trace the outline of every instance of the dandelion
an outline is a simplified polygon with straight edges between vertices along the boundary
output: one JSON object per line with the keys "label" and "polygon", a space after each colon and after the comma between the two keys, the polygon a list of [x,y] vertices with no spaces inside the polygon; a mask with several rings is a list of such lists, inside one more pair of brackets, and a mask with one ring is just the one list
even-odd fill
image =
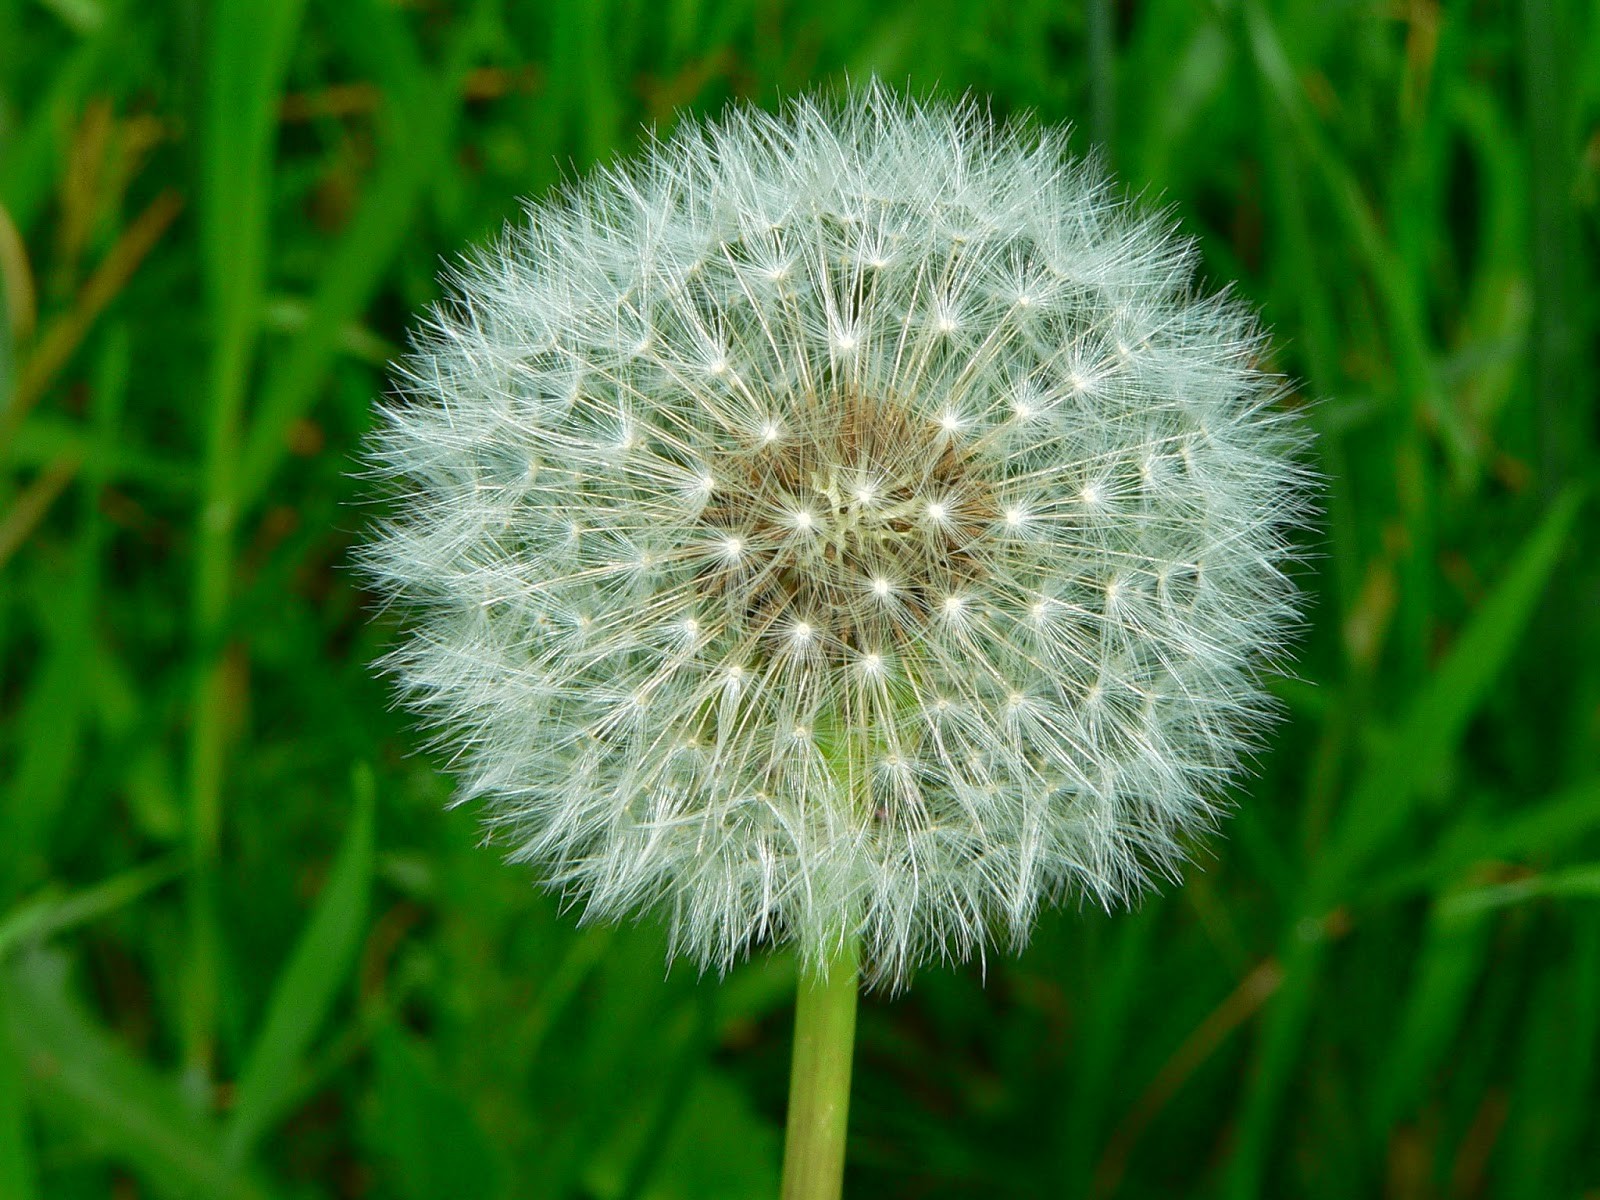
{"label": "dandelion", "polygon": [[839,102],[802,98],[777,116],[737,107],[568,188],[451,275],[451,297],[417,338],[371,455],[397,494],[396,515],[368,548],[368,570],[413,623],[387,665],[453,754],[462,800],[479,800],[492,832],[594,920],[661,911],[675,952],[724,969],[760,944],[792,945],[820,996],[834,973],[894,988],[919,966],[1025,940],[1042,903],[1074,894],[1114,906],[1178,867],[1192,836],[1215,822],[1226,784],[1270,711],[1258,680],[1295,621],[1287,539],[1307,507],[1301,426],[1275,404],[1281,384],[1257,367],[1262,334],[1240,304],[1196,291],[1194,249],[1164,219],[1124,201],[1094,165],[1068,156],[1062,131],[997,124],[976,104],[910,103],[875,85]]}

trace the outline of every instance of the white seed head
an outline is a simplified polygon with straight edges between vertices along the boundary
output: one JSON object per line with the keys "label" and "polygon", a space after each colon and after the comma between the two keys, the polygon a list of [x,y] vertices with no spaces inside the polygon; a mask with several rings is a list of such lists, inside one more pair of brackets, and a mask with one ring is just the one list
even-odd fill
{"label": "white seed head", "polygon": [[452,294],[415,340],[369,459],[395,493],[395,514],[367,547],[366,567],[384,595],[410,612],[410,635],[385,662],[453,755],[463,798],[481,798],[492,831],[594,919],[664,911],[676,950],[723,969],[760,942],[788,944],[819,965],[844,934],[859,934],[870,980],[895,987],[919,964],[1025,940],[1041,903],[1075,893],[1111,906],[1179,865],[1189,836],[1213,824],[1226,782],[1270,713],[1258,677],[1295,623],[1288,538],[1309,506],[1302,423],[1274,405],[1282,386],[1255,366],[1262,336],[1247,310],[1193,291],[1194,250],[1161,219],[1118,199],[1096,167],[1066,155],[1063,132],[997,124],[975,104],[910,103],[875,85],[841,101],[799,99],[777,117],[744,107],[679,132],[544,203],[450,278]]}

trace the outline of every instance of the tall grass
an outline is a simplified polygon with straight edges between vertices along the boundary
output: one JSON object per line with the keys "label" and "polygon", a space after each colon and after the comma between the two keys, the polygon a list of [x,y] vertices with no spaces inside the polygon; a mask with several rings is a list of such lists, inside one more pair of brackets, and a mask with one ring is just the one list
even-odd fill
{"label": "tall grass", "polygon": [[517,199],[638,144],[643,123],[866,73],[1078,123],[1080,149],[1101,136],[1129,188],[1171,203],[1217,279],[1235,278],[1277,329],[1275,367],[1300,381],[1331,490],[1306,583],[1316,596],[1298,676],[1278,688],[1291,716],[1227,828],[1184,884],[1129,916],[1070,910],[1048,917],[1028,953],[971,970],[924,972],[904,998],[862,1006],[847,1189],[883,1196],[1585,1197],[1600,1186],[1600,585],[1595,528],[1600,311],[1600,17],[1576,0],[1487,5],[1271,3],[1007,4],[591,0],[587,4],[57,0],[0,5],[0,1197],[743,1197],[776,1192],[794,966],[783,958],[741,966],[720,983],[664,970],[655,926],[580,929],[441,810],[446,788],[366,669],[386,635],[344,564],[363,513],[351,459],[392,356],[443,262],[517,212]]}

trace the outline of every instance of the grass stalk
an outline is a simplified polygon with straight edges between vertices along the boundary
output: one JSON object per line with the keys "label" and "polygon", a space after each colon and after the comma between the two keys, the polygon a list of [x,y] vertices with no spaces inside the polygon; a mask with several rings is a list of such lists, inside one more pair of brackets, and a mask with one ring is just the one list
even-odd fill
{"label": "grass stalk", "polygon": [[193,694],[188,759],[190,881],[183,1031],[184,1058],[191,1088],[203,1101],[210,1086],[218,1005],[221,944],[218,899],[222,816],[221,793],[230,706],[229,666],[222,645],[233,584],[235,539],[240,513],[237,473],[242,449],[242,418],[249,389],[265,279],[277,103],[304,0],[226,0],[215,10],[202,169],[201,239],[214,337],[205,420],[191,596],[191,652],[201,664]]}

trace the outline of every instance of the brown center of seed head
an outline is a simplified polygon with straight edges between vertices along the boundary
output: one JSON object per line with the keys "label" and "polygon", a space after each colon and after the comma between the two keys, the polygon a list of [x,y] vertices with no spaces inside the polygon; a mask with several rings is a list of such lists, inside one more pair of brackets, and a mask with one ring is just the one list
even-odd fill
{"label": "brown center of seed head", "polygon": [[829,659],[891,647],[917,639],[924,623],[944,606],[962,603],[962,589],[984,574],[979,545],[998,513],[993,484],[978,468],[970,449],[937,419],[902,402],[849,391],[808,399],[797,415],[769,423],[752,438],[725,453],[711,470],[717,486],[700,517],[713,541],[736,549],[706,567],[705,581],[752,633],[816,632],[816,651]]}

